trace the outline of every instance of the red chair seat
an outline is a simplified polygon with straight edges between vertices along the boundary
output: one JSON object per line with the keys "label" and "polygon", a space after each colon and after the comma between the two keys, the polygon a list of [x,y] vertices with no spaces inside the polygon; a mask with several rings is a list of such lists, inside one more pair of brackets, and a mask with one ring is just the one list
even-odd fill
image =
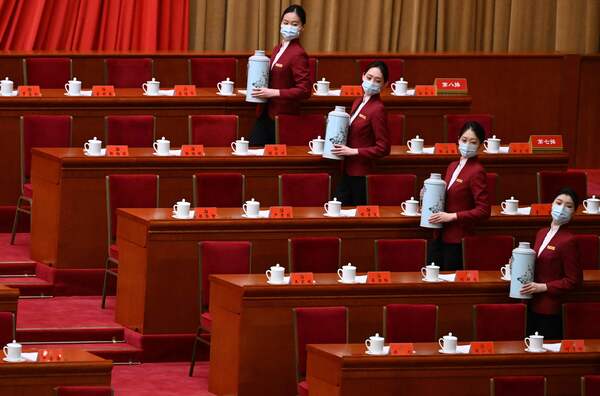
{"label": "red chair seat", "polygon": [[205,312],[201,314],[200,323],[201,326],[204,330],[211,331],[212,320],[211,315],[209,312]]}
{"label": "red chair seat", "polygon": [[119,256],[119,252],[118,247],[116,244],[111,244],[109,251],[109,253],[110,257],[116,260],[118,260]]}
{"label": "red chair seat", "polygon": [[32,199],[33,193],[33,188],[31,183],[25,183],[23,186],[23,193],[25,197]]}
{"label": "red chair seat", "polygon": [[308,396],[309,394],[307,381],[303,381],[297,384],[297,390],[298,396]]}
{"label": "red chair seat", "polygon": [[600,395],[600,375],[588,375],[584,377],[584,386],[585,392],[581,395],[583,396],[587,396]]}

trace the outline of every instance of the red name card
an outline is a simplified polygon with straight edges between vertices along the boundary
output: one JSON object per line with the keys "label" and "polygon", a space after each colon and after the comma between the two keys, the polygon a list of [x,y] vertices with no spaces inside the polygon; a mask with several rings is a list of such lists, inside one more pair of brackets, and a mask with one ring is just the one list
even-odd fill
{"label": "red name card", "polygon": [[390,343],[389,346],[390,350],[389,354],[391,355],[398,356],[409,356],[414,354],[415,352],[413,343]]}
{"label": "red name card", "polygon": [[532,204],[531,207],[530,216],[546,216],[550,215],[551,211],[552,204]]}
{"label": "red name card", "polygon": [[533,152],[538,151],[563,151],[563,140],[562,135],[530,135],[529,143]]}
{"label": "red name card", "polygon": [[274,206],[269,208],[269,218],[277,218],[281,219],[285,218],[290,219],[288,218],[293,218],[293,210],[291,206]]}
{"label": "red name card", "polygon": [[264,156],[286,156],[287,154],[287,148],[285,144],[266,144],[264,148]]}
{"label": "red name card", "polygon": [[356,211],[356,217],[380,217],[379,206],[375,205],[364,205],[362,206],[357,206]]}
{"label": "red name card", "polygon": [[470,347],[469,353],[472,354],[493,354],[495,353],[494,344],[493,342],[471,342]]}
{"label": "red name card", "polygon": [[466,78],[436,78],[434,81],[434,85],[439,95],[460,95],[467,94],[468,90]]}
{"label": "red name card", "polygon": [[203,145],[182,145],[181,148],[181,156],[188,156],[193,157],[200,156],[204,156],[205,154]]}
{"label": "red name card", "polygon": [[44,349],[38,351],[38,354],[37,361],[40,362],[64,361],[63,355],[63,351],[61,350],[50,350]]}
{"label": "red name card", "polygon": [[307,284],[311,285],[314,284],[314,276],[312,272],[298,272],[296,273],[291,273],[290,276],[290,284],[293,285],[300,285]]}
{"label": "red name card", "polygon": [[107,157],[108,156],[117,156],[121,157],[124,156],[128,156],[128,146],[124,145],[107,145],[106,150]]}
{"label": "red name card", "polygon": [[434,154],[458,154],[457,147],[458,146],[454,143],[436,143],[434,146]]}
{"label": "red name card", "polygon": [[217,208],[215,207],[196,207],[194,211],[194,215],[195,219],[216,219],[217,217]]}
{"label": "red name card", "polygon": [[585,345],[584,340],[580,339],[581,340],[562,340],[561,345],[560,352],[585,352]]}
{"label": "red name card", "polygon": [[389,271],[371,271],[367,273],[367,283],[372,284],[380,284],[391,283],[391,272]]}
{"label": "red name card", "polygon": [[531,152],[531,147],[529,143],[524,143],[518,142],[520,143],[510,143],[509,146],[509,153],[522,154],[530,154]]}
{"label": "red name card", "polygon": [[479,271],[475,270],[458,270],[460,271],[456,271],[456,275],[455,280],[457,282],[478,282],[479,280]]}
{"label": "red name card", "polygon": [[175,85],[174,88],[174,92],[175,96],[196,96],[196,89],[195,85]]}
{"label": "red name card", "polygon": [[41,96],[40,86],[36,85],[23,85],[18,87],[18,96],[29,97],[37,97]]}
{"label": "red name card", "polygon": [[341,96],[362,96],[363,94],[363,90],[361,86],[349,85],[342,85],[341,88]]}
{"label": "red name card", "polygon": [[116,96],[114,86],[110,85],[98,85],[92,87],[92,96]]}
{"label": "red name card", "polygon": [[434,85],[416,85],[415,88],[415,95],[418,96],[436,96],[437,92],[436,91],[436,86]]}

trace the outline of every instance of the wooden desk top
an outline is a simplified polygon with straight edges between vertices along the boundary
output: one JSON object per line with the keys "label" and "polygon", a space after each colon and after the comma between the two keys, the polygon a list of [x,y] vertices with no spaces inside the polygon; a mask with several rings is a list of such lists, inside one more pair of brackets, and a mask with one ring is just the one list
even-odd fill
{"label": "wooden desk top", "polygon": [[[82,349],[64,348],[66,349],[54,348],[37,349],[25,347],[23,352],[38,352],[38,362],[10,363],[0,359],[0,373],[29,371],[34,370],[49,370],[58,371],[62,369],[72,371],[74,366],[77,366],[77,371],[85,371],[87,367],[94,370],[101,368],[109,372],[112,368],[112,361],[104,359]],[[60,353],[62,356],[62,360],[43,361],[39,361],[40,357],[40,351],[48,350],[51,355],[56,357]]]}

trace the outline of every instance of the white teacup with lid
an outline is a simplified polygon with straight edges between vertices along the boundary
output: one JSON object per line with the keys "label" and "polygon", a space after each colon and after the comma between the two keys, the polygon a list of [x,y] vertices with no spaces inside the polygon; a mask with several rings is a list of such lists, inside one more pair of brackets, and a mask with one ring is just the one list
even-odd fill
{"label": "white teacup with lid", "polygon": [[285,268],[281,266],[277,263],[275,266],[271,266],[265,273],[267,278],[267,283],[272,284],[283,284],[284,280]]}
{"label": "white teacup with lid", "polygon": [[219,94],[222,95],[229,96],[234,94],[234,83],[235,82],[231,81],[229,77],[227,77],[226,80],[220,81],[222,82],[217,83],[217,89]]}
{"label": "white teacup with lid", "polygon": [[84,144],[84,154],[90,156],[100,156],[102,152],[101,149],[102,145],[102,141],[97,139],[97,137],[92,138],[94,139],[90,139],[85,143]]}
{"label": "white teacup with lid", "polygon": [[168,156],[170,153],[170,141],[168,140],[163,136],[161,139],[156,140],[153,144],[153,148],[156,155],[164,156]]}
{"label": "white teacup with lid", "polygon": [[17,362],[22,360],[22,346],[14,340],[3,347],[3,352],[5,356],[4,360],[8,362]]}
{"label": "white teacup with lid", "polygon": [[174,217],[184,219],[189,218],[190,212],[190,202],[188,202],[184,199],[181,199],[183,200],[177,202],[173,207],[173,211]]}
{"label": "white teacup with lid", "polygon": [[81,92],[82,82],[75,77],[73,77],[73,79],[68,81],[65,85],[65,91],[68,96],[80,96]]}
{"label": "white teacup with lid", "polygon": [[446,353],[453,354],[457,352],[457,337],[452,335],[452,332],[449,332],[449,334],[442,337],[438,340],[439,345],[441,348],[440,352],[442,353]]}
{"label": "white teacup with lid", "polygon": [[251,218],[256,218],[259,216],[260,202],[255,200],[253,197],[251,200],[245,202],[242,206],[242,210],[243,210],[246,217]]}
{"label": "white teacup with lid", "polygon": [[511,198],[506,200],[502,202],[501,203],[502,212],[505,214],[518,214],[519,200],[514,198],[514,196],[511,196]]}
{"label": "white teacup with lid", "polygon": [[398,81],[394,82],[390,85],[394,95],[399,96],[404,96],[407,94],[408,86],[408,82],[406,81],[401,77]]}
{"label": "white teacup with lid", "polygon": [[484,147],[486,152],[491,154],[495,154],[499,152],[501,139],[497,138],[495,134],[492,137],[485,140],[484,141]]}
{"label": "white teacup with lid", "polygon": [[384,353],[384,338],[380,336],[377,332],[374,336],[370,336],[369,338],[365,340],[365,345],[367,349],[367,354],[380,355]]}
{"label": "white teacup with lid", "polygon": [[159,95],[160,87],[160,82],[158,81],[153,77],[151,80],[146,82],[142,84],[142,88],[144,92],[145,95],[150,96],[155,96]]}
{"label": "white teacup with lid", "polygon": [[431,264],[421,268],[421,272],[423,276],[423,280],[427,282],[438,282],[439,280],[439,275],[440,267],[436,265],[432,262]]}
{"label": "white teacup with lid", "polygon": [[323,77],[322,80],[320,80],[313,84],[313,90],[316,95],[320,95],[325,96],[329,94],[329,90],[330,82],[328,81]]}
{"label": "white teacup with lid", "polygon": [[526,351],[531,352],[542,352],[544,351],[543,346],[544,337],[543,335],[539,335],[537,331],[536,330],[535,334],[525,338],[524,341],[526,347]]}
{"label": "white teacup with lid", "polygon": [[600,199],[593,195],[592,197],[587,199],[583,201],[583,205],[585,209],[585,213],[590,214],[596,214],[600,213]]}
{"label": "white teacup with lid", "polygon": [[415,198],[411,196],[411,198],[401,203],[401,208],[403,212],[402,214],[409,216],[413,216],[418,215],[419,203],[419,201],[414,199]]}
{"label": "white teacup with lid", "polygon": [[340,279],[338,280],[342,283],[355,283],[356,279],[356,266],[354,266],[350,263],[347,264],[338,269],[337,273]]}
{"label": "white teacup with lid", "polygon": [[235,141],[231,143],[231,147],[233,151],[233,154],[238,155],[248,155],[249,141],[245,140],[244,137],[239,138],[241,139]]}
{"label": "white teacup with lid", "polygon": [[310,154],[322,155],[324,151],[325,139],[322,139],[320,135],[315,139],[312,139],[309,143]]}
{"label": "white teacup with lid", "polygon": [[412,153],[419,154],[423,152],[424,144],[424,139],[420,138],[417,134],[416,137],[407,141],[407,146],[408,148],[410,153]]}
{"label": "white teacup with lid", "polygon": [[333,200],[329,201],[324,204],[324,208],[327,216],[333,217],[337,217],[340,216],[341,212],[341,201],[339,201],[334,196]]}
{"label": "white teacup with lid", "polygon": [[0,80],[0,95],[3,96],[12,96],[13,88],[14,85],[13,81],[8,78],[10,77],[6,77],[4,80]]}

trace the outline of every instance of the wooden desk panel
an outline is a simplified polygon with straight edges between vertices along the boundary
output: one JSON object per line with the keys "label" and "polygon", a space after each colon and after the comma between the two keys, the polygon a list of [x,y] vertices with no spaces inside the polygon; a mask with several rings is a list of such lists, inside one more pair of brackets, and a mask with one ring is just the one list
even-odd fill
{"label": "wooden desk panel", "polygon": [[495,355],[445,355],[438,353],[439,345],[435,343],[414,343],[416,353],[411,357],[371,356],[364,354],[365,349],[364,345],[308,345],[308,368],[307,376],[311,396],[323,396],[336,395],[340,396],[387,395],[404,394],[414,396],[477,396],[488,395],[490,390],[490,378],[498,376],[519,376],[526,375],[545,376],[547,380],[547,391],[549,396],[571,396],[580,394],[580,378],[584,375],[600,373],[600,340],[585,340],[586,351],[581,353],[556,353],[550,352],[535,354],[524,352],[523,341],[495,342]]}
{"label": "wooden desk panel", "polygon": [[0,284],[0,312],[10,312],[14,313],[16,318],[18,299],[20,294],[19,289]]}
{"label": "wooden desk panel", "polygon": [[[293,307],[346,306],[349,310],[349,342],[359,343],[376,332],[383,333],[383,306],[392,303],[435,304],[439,307],[438,335],[451,331],[464,341],[472,340],[472,305],[486,303],[508,303],[516,301],[508,297],[509,284],[499,278],[499,272],[483,272],[478,283],[423,283],[421,273],[393,273],[391,285],[345,285],[338,283],[336,274],[315,274],[316,286],[268,286],[264,275],[216,275],[211,277],[210,306],[212,321],[211,356],[211,368],[209,379],[209,390],[218,395],[271,395],[294,394],[296,381],[295,373],[292,314]],[[568,296],[569,301],[600,301],[600,271],[585,271],[583,287]],[[388,394],[376,392],[371,394]]]}
{"label": "wooden desk panel", "polygon": [[[53,353],[62,353],[63,361],[42,362],[8,363],[0,360],[0,393],[4,396],[54,396],[53,389],[58,386],[106,386],[111,384],[111,378],[112,362],[101,358],[86,351],[75,349],[49,349]],[[25,352],[34,352],[35,350],[25,348]]]}

